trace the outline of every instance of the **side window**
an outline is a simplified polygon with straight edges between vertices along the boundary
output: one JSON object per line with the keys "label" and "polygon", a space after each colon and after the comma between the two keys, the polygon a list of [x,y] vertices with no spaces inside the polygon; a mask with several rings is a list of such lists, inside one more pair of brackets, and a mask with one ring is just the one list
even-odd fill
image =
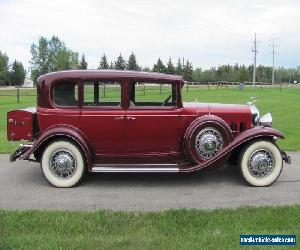
{"label": "side window", "polygon": [[76,82],[74,81],[62,81],[54,84],[53,91],[53,100],[56,105],[61,106],[70,107],[77,106],[78,104],[78,86]]}
{"label": "side window", "polygon": [[111,82],[91,81],[84,81],[83,84],[84,97],[83,104],[86,108],[88,106],[109,107],[120,107],[121,99],[121,86],[119,82]]}
{"label": "side window", "polygon": [[141,107],[145,108],[154,109],[160,108],[165,109],[172,108],[176,107],[176,85],[169,83],[161,83],[139,82],[132,82],[129,87],[130,99],[130,104],[129,108],[133,109]]}

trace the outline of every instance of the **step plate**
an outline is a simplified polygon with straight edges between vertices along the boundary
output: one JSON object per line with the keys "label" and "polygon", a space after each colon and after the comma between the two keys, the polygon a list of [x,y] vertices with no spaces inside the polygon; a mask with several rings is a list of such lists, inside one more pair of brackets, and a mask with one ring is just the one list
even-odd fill
{"label": "step plate", "polygon": [[117,165],[113,164],[97,164],[92,168],[92,172],[120,172],[137,173],[154,172],[152,173],[169,172],[179,172],[179,169],[177,164],[121,164]]}

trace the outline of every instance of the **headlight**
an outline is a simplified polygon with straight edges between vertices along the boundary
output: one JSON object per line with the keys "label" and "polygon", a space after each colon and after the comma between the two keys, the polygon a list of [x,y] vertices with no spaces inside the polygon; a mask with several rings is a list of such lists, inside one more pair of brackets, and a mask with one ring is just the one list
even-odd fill
{"label": "headlight", "polygon": [[264,115],[259,119],[259,125],[266,127],[271,127],[272,125],[272,115],[269,113],[268,113]]}
{"label": "headlight", "polygon": [[248,105],[251,111],[252,119],[252,124],[255,126],[257,126],[259,122],[259,111],[255,105],[253,104],[249,104],[248,102]]}

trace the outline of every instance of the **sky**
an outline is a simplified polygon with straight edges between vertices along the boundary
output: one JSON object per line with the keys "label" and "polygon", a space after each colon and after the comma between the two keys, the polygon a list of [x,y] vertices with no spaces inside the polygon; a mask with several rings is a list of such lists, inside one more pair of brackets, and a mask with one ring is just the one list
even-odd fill
{"label": "sky", "polygon": [[140,0],[111,1],[84,0],[80,1],[74,0],[68,1],[60,0],[0,0],[0,50],[8,55],[10,62],[16,59],[24,64],[28,69],[30,58],[30,45],[37,42],[40,36],[50,37],[55,35],[65,42],[66,46],[70,49],[85,55],[88,63],[88,68],[97,68],[101,56],[105,52],[109,61],[115,60],[120,53],[127,59],[132,51],[136,54],[138,62],[141,66],[152,67],[159,57],[166,63],[170,57],[176,63],[178,57],[190,60],[194,67],[207,68],[224,64],[251,64],[253,60],[253,54],[251,50],[253,46],[254,33],[257,33],[258,51],[257,64],[272,65],[271,43],[274,37],[276,45],[275,66],[295,67],[300,65],[300,0],[253,0],[249,1],[227,0],[186,0],[182,1],[170,0],[161,1],[157,0],[144,1]]}

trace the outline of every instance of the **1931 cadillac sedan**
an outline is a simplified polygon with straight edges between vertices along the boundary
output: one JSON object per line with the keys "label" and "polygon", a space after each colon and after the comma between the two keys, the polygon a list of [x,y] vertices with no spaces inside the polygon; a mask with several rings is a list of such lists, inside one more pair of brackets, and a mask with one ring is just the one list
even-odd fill
{"label": "1931 cadillac sedan", "polygon": [[145,72],[125,71],[87,71],[66,71],[50,73],[39,77],[37,87],[37,107],[9,112],[7,116],[7,136],[10,141],[26,141],[26,145],[21,145],[11,156],[11,162],[17,159],[30,160],[40,162],[42,171],[47,180],[56,187],[70,187],[78,184],[86,171],[95,172],[190,172],[221,165],[231,157],[236,157],[244,180],[249,184],[255,186],[269,186],[276,180],[282,171],[283,161],[290,163],[290,157],[276,146],[275,141],[279,138],[284,138],[283,133],[271,128],[272,118],[269,113],[261,117],[253,102],[246,105],[229,105],[205,103],[183,103],[181,93],[184,82],[181,76]]}

